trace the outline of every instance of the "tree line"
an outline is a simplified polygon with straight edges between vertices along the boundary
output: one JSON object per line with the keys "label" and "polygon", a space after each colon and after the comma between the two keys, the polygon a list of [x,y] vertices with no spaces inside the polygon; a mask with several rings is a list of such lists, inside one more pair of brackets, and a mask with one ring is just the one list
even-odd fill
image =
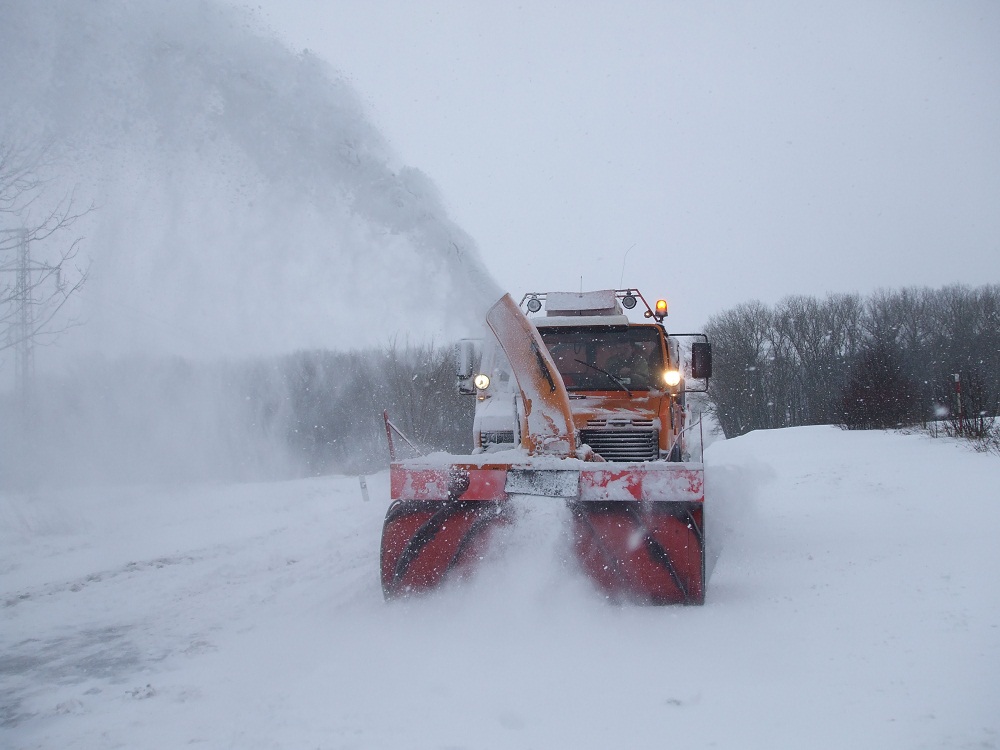
{"label": "tree line", "polygon": [[[715,361],[708,408],[728,438],[754,430],[816,424],[839,424],[857,428],[880,428],[922,423],[937,418],[961,419],[967,430],[987,430],[1000,410],[1000,284],[972,288],[955,284],[940,289],[908,288],[896,291],[881,290],[867,297],[854,294],[829,295],[824,299],[806,296],[792,296],[772,306],[750,301],[713,317],[705,329],[713,345]],[[961,386],[961,415],[958,410],[956,374]]]}
{"label": "tree line", "polygon": [[290,450],[307,473],[359,472],[388,465],[388,450],[382,411],[387,411],[393,423],[422,451],[471,452],[474,399],[457,393],[453,347],[430,344],[399,344],[394,341],[382,348],[343,353],[330,351],[299,352],[279,359],[274,373],[282,381],[264,389],[260,396],[251,400],[266,421],[279,418]]}

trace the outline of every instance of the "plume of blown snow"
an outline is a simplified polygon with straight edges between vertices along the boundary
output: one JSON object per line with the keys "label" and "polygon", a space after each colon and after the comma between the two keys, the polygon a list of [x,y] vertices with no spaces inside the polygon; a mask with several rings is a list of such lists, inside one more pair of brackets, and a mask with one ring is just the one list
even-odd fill
{"label": "plume of blown snow", "polygon": [[[472,239],[451,221],[431,179],[401,161],[370,121],[357,94],[331,66],[308,52],[293,53],[245,12],[210,0],[151,3],[128,0],[0,0],[0,140],[47,152],[46,188],[22,214],[0,214],[0,224],[26,222],[73,191],[77,209],[96,206],[65,231],[31,248],[37,261],[80,236],[77,262],[90,276],[58,324],[77,322],[52,347],[35,351],[41,382],[26,436],[11,429],[0,436],[0,479],[16,475],[68,482],[251,477],[292,474],[280,405],[289,398],[279,377],[250,387],[234,362],[306,349],[343,349],[384,345],[397,337],[440,342],[479,331],[486,307],[502,295],[481,261]],[[15,399],[0,399],[0,420],[10,424],[28,413]],[[4,360],[10,349],[0,353],[0,376],[10,376]]]}
{"label": "plume of blown snow", "polygon": [[207,0],[141,3],[124,0],[46,0],[30,3],[0,0],[1,134],[26,133],[53,145],[60,158],[64,186],[76,186],[78,203],[98,205],[73,230],[84,237],[81,260],[90,262],[90,278],[73,311],[85,325],[62,345],[116,352],[160,352],[190,356],[264,353],[310,347],[340,348],[384,341],[402,330],[413,336],[450,337],[464,332],[482,318],[483,308],[503,294],[483,266],[472,239],[450,221],[434,184],[419,170],[403,165],[368,118],[357,94],[334,69],[308,52],[292,53],[244,12]]}

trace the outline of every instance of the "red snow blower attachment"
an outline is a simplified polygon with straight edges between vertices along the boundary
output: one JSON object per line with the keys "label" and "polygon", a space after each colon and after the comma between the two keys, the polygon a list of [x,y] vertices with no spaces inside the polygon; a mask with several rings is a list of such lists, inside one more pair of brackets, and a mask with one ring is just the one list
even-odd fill
{"label": "red snow blower attachment", "polygon": [[[483,353],[477,373],[469,345],[459,347],[459,390],[477,395],[473,455],[394,459],[394,426],[385,417],[391,452],[391,503],[382,529],[381,583],[387,599],[435,588],[447,580],[470,572],[485,553],[493,531],[512,522],[511,497],[563,499],[571,510],[575,554],[583,570],[610,599],[659,604],[702,604],[705,596],[704,477],[703,460],[690,454],[686,392],[705,390],[711,367],[710,347],[702,334],[693,334],[691,380],[695,388],[687,388],[678,336],[668,336],[663,326],[666,302],[650,307],[635,289],[597,292],[530,294],[522,301],[528,312],[546,314],[529,319],[507,294],[488,311],[487,320],[500,349]],[[631,323],[621,308],[632,310],[640,299],[655,322]]]}

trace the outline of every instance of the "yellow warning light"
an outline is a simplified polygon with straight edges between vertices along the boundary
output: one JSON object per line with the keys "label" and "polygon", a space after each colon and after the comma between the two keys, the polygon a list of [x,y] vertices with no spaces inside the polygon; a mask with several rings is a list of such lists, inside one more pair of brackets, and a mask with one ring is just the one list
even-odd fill
{"label": "yellow warning light", "polygon": [[655,304],[655,313],[657,317],[663,317],[667,315],[667,301],[664,299],[658,299]]}

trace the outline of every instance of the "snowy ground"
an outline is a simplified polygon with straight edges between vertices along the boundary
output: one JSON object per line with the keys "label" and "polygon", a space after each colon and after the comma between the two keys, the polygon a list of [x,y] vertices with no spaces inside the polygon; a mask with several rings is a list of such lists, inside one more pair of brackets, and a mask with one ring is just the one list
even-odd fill
{"label": "snowy ground", "polygon": [[565,511],[557,504],[534,501],[475,579],[425,598],[386,605],[376,579],[380,524],[387,502],[387,476],[369,478],[372,502],[363,503],[355,477],[267,484],[100,490],[0,497],[0,742],[3,748],[416,748],[420,749],[697,747],[740,748],[1000,748],[1000,502],[1000,459],[922,436],[802,428],[758,433],[714,444],[708,451],[708,519],[713,568],[705,607],[626,608],[605,603],[568,561]]}

